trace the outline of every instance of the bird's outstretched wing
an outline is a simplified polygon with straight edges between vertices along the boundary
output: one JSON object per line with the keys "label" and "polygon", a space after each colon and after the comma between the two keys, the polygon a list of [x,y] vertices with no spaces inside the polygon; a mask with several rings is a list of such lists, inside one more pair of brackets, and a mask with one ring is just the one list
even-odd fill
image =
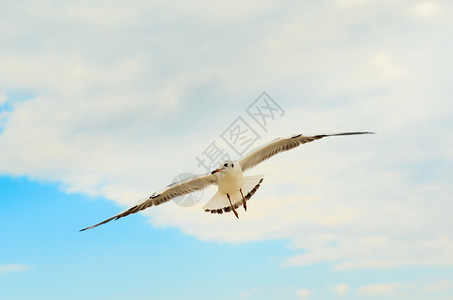
{"label": "bird's outstretched wing", "polygon": [[253,151],[249,154],[240,160],[239,159],[239,163],[243,171],[253,167],[265,160],[281,152],[287,151],[294,148],[306,143],[326,137],[333,136],[355,135],[362,134],[373,134],[373,132],[349,132],[345,133],[329,134],[325,134],[310,136],[305,136],[301,134],[295,135],[291,137],[287,138],[280,138],[268,143]]}
{"label": "bird's outstretched wing", "polygon": [[197,191],[203,189],[212,184],[217,183],[217,175],[204,175],[196,178],[192,178],[186,181],[173,183],[171,184],[161,191],[153,194],[147,199],[128,209],[112,217],[97,224],[80,230],[81,231],[87,230],[109,222],[135,213],[145,209],[149,207],[158,205],[168,201],[174,198]]}

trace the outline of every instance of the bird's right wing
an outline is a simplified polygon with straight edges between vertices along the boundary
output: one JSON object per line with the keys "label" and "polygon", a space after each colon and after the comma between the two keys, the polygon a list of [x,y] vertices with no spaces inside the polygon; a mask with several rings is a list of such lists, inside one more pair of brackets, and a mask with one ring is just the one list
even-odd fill
{"label": "bird's right wing", "polygon": [[197,191],[203,189],[212,184],[217,183],[217,176],[214,174],[210,175],[206,175],[193,178],[186,181],[173,183],[171,184],[161,191],[153,194],[147,199],[132,207],[110,218],[92,226],[83,229],[79,231],[87,230],[109,222],[135,213],[145,209],[149,207],[158,205],[168,201],[174,198]]}
{"label": "bird's right wing", "polygon": [[239,163],[243,171],[253,167],[265,160],[281,152],[287,151],[294,148],[299,146],[299,145],[314,141],[325,137],[334,136],[354,135],[363,134],[372,134],[372,132],[346,132],[348,133],[326,134],[317,135],[309,136],[305,136],[301,134],[295,135],[291,137],[287,138],[280,138],[273,141],[255,150],[240,160],[239,159]]}

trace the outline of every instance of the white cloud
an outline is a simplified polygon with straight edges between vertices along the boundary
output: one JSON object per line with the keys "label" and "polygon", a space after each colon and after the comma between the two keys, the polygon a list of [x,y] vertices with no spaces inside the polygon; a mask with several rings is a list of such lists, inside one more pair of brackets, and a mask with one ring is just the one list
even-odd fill
{"label": "white cloud", "polygon": [[[341,271],[363,268],[385,268],[407,266],[422,266],[453,265],[453,259],[450,254],[453,249],[453,242],[447,238],[441,238],[434,240],[426,240],[413,242],[390,240],[385,237],[354,237],[353,241],[341,237],[326,239],[326,242],[336,241],[336,245],[330,246],[326,243],[321,243],[315,246],[306,246],[309,252],[289,258],[284,265],[291,266],[301,266],[328,261],[334,262],[341,261],[335,264],[335,269]],[[428,254],[436,252],[436,256],[432,257]]]}
{"label": "white cloud", "polygon": [[5,94],[1,92],[0,93],[0,107],[4,104],[6,103],[7,99],[7,98],[6,94]]}
{"label": "white cloud", "polygon": [[418,16],[425,18],[432,18],[438,15],[441,11],[441,7],[438,3],[430,1],[426,1],[417,4],[414,9],[415,14]]}
{"label": "white cloud", "polygon": [[261,288],[257,288],[255,289],[249,290],[241,292],[240,294],[240,298],[242,299],[246,299],[251,297],[252,296],[257,294],[263,290]]}
{"label": "white cloud", "polygon": [[371,65],[376,67],[380,73],[381,76],[386,79],[395,79],[395,77],[399,77],[407,74],[407,71],[396,65],[392,57],[387,53],[379,53],[375,55],[374,55],[372,59],[371,60]]}
{"label": "white cloud", "polygon": [[421,291],[424,293],[433,293],[441,291],[449,290],[453,290],[453,282],[451,281],[446,280],[442,280],[440,281],[427,284],[426,285],[421,287]]}
{"label": "white cloud", "polygon": [[361,297],[384,297],[394,299],[408,298],[415,299],[423,299],[427,297],[431,299],[449,299],[440,297],[441,294],[447,295],[448,291],[453,290],[453,282],[446,280],[440,280],[442,281],[430,282],[419,282],[403,283],[399,282],[381,283],[371,284],[358,287],[354,292]]}
{"label": "white cloud", "polygon": [[[403,1],[360,1],[374,4],[352,9],[341,6],[324,6],[316,2],[299,2],[290,11],[271,1],[227,10],[212,1],[196,9],[184,3],[171,8],[164,2],[138,2],[135,8],[110,2],[108,10],[102,10],[99,2],[73,3],[60,6],[45,1],[38,8],[23,4],[11,4],[0,19],[0,37],[5,45],[0,51],[0,89],[5,92],[19,90],[31,91],[36,97],[28,101],[12,102],[13,110],[1,114],[3,130],[0,135],[0,173],[27,176],[39,180],[59,182],[66,191],[105,196],[124,206],[130,205],[166,185],[177,174],[188,171],[197,172],[195,157],[244,110],[265,89],[287,110],[284,118],[260,133],[263,143],[278,136],[301,132],[315,133],[349,130],[376,130],[375,136],[328,139],[316,142],[270,160],[251,173],[265,173],[264,183],[238,221],[230,215],[216,216],[206,214],[198,208],[184,209],[170,203],[147,211],[153,226],[172,226],[201,239],[232,242],[287,238],[300,254],[284,259],[283,264],[294,267],[331,261],[338,271],[369,267],[377,268],[407,265],[450,265],[453,238],[450,212],[452,143],[451,116],[450,72],[445,63],[451,56],[451,42],[441,38],[449,33],[448,24],[433,24],[428,28],[405,16],[412,6]],[[212,190],[205,192],[205,201],[211,196]]]}
{"label": "white cloud", "polygon": [[378,1],[374,0],[335,0],[334,2],[340,5],[358,5],[371,4]]}
{"label": "white cloud", "polygon": [[343,297],[341,296],[343,296],[348,292],[349,288],[346,284],[340,284],[336,285],[332,288],[336,295]]}
{"label": "white cloud", "polygon": [[32,267],[28,265],[14,264],[10,264],[6,265],[0,265],[0,274],[5,273],[21,271],[25,271],[31,268]]}
{"label": "white cloud", "polygon": [[400,284],[394,283],[386,283],[384,284],[375,284],[371,285],[363,286],[357,289],[357,293],[360,295],[372,296],[387,295],[395,292],[400,288]]}
{"label": "white cloud", "polygon": [[310,290],[305,288],[302,288],[297,291],[297,296],[300,298],[298,299],[306,300],[304,299],[309,299],[309,298],[311,294]]}

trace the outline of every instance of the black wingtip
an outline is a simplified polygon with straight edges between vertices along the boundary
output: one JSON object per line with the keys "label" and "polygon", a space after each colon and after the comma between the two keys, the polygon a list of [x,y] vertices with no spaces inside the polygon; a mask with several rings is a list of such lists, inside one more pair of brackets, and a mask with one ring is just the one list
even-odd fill
{"label": "black wingtip", "polygon": [[336,136],[351,135],[368,134],[377,134],[374,132],[344,132],[346,133],[331,134],[328,136]]}
{"label": "black wingtip", "polygon": [[[345,132],[341,133],[327,134],[322,134],[313,136],[314,139],[320,139],[325,137],[338,136],[358,135],[365,134],[375,134],[375,132]],[[299,136],[296,136],[292,138],[296,138]]]}

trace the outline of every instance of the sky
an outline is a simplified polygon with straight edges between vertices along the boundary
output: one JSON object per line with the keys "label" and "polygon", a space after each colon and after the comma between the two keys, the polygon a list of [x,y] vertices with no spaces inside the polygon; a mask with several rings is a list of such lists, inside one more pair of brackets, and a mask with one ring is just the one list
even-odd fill
{"label": "sky", "polygon": [[[453,300],[453,175],[453,106],[452,102],[453,2],[446,0],[426,1],[420,0],[220,1],[2,1],[0,5],[0,299],[310,299],[370,299]],[[245,174],[264,174],[264,182],[237,219],[232,214],[214,215],[203,212],[202,207],[217,190],[213,186],[183,202],[172,201],[88,231],[78,231],[112,216],[187,174],[206,174],[225,156],[236,160],[251,150],[282,135],[335,133],[349,131],[374,131],[376,135],[329,137],[273,157]]]}

